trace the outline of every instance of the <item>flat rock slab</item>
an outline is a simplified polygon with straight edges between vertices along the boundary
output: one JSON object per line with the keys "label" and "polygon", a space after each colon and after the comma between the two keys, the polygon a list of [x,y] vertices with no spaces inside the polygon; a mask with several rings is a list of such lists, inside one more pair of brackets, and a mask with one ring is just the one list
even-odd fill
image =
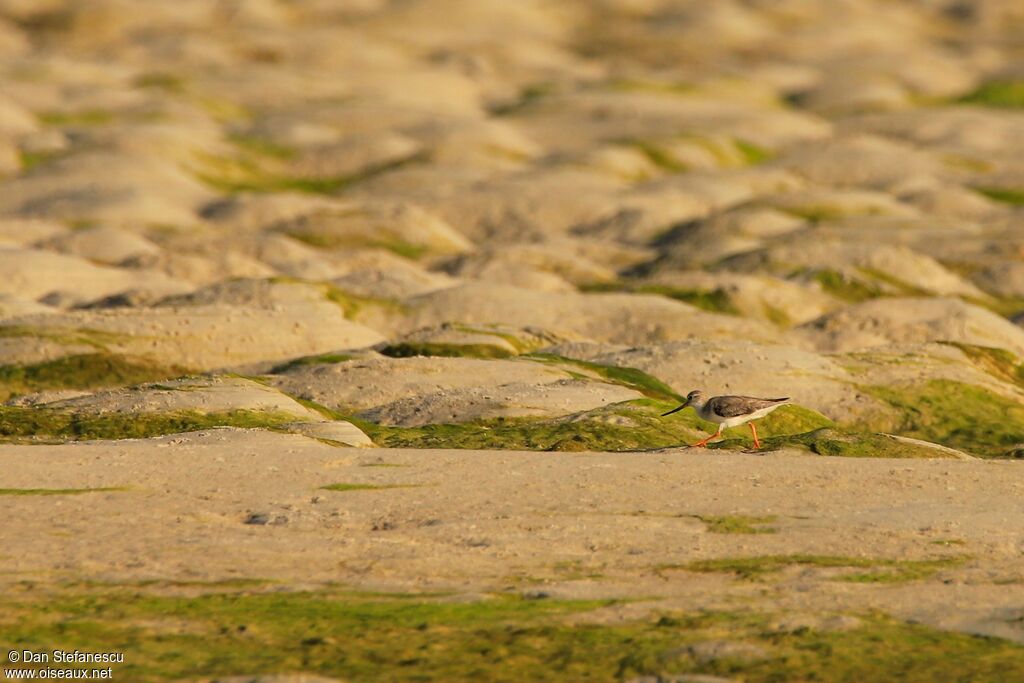
{"label": "flat rock slab", "polygon": [[123,413],[127,414],[148,413],[170,413],[184,411],[197,411],[205,413],[229,412],[235,410],[289,414],[302,419],[320,421],[324,419],[319,413],[309,409],[277,390],[247,379],[227,376],[177,379],[125,389],[117,389],[41,404],[42,407],[79,413]]}
{"label": "flat rock slab", "polygon": [[345,319],[339,306],[323,301],[276,308],[217,305],[121,309],[71,312],[57,315],[24,316],[2,322],[27,332],[4,352],[3,363],[19,361],[19,347],[30,355],[38,338],[63,338],[68,331],[87,330],[85,334],[109,352],[149,357],[167,364],[198,370],[243,366],[259,363],[270,364],[292,358],[344,348],[359,348],[382,342],[384,338],[372,329]]}
{"label": "flat rock slab", "polygon": [[[126,488],[122,490],[62,496],[0,496],[0,543],[20,551],[0,557],[0,586],[40,575],[108,581],[258,579],[309,584],[332,582],[368,590],[489,592],[504,589],[516,576],[541,577],[544,591],[554,597],[654,599],[654,609],[717,608],[732,601],[802,614],[876,609],[931,624],[1024,639],[1024,631],[1007,616],[1024,598],[1019,580],[1024,536],[1015,522],[1024,512],[1024,474],[1018,461],[845,459],[784,452],[757,455],[696,450],[658,453],[551,453],[337,448],[302,436],[234,429],[219,429],[143,440],[46,446],[0,446],[4,488]],[[906,582],[852,583],[835,579],[843,569],[793,566],[748,582],[726,573],[694,573],[681,569],[694,560],[791,555],[914,560],[971,556],[928,577]],[[775,533],[722,534],[696,516],[772,516]],[[255,512],[266,516],[268,524],[245,524]]]}
{"label": "flat rock slab", "polygon": [[574,378],[571,365],[563,367],[528,359],[483,359],[416,356],[407,358],[363,357],[345,361],[301,365],[267,377],[268,381],[285,392],[345,411],[354,411],[371,421],[403,426],[417,426],[433,423],[459,423],[499,416],[553,416],[564,415],[642,397],[638,391],[601,381]]}

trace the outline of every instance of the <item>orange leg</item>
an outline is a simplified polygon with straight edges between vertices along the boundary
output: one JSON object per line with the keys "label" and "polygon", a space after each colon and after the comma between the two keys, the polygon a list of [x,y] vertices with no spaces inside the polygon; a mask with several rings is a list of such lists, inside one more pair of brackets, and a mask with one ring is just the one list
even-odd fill
{"label": "orange leg", "polygon": [[696,443],[691,445],[690,447],[706,447],[706,444],[712,439],[718,437],[721,433],[721,429],[715,433],[708,436],[702,440]]}
{"label": "orange leg", "polygon": [[753,436],[754,444],[756,449],[760,449],[761,445],[759,441],[757,433],[756,428],[753,422],[749,423]]}

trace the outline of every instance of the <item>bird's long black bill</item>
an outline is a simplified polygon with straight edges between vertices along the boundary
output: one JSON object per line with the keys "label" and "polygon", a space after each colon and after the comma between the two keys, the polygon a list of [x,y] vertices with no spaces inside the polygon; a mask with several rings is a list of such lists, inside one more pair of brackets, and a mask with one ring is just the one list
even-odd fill
{"label": "bird's long black bill", "polygon": [[688,406],[688,402],[682,404],[676,408],[673,409],[661,415],[662,417],[670,415],[679,411]]}

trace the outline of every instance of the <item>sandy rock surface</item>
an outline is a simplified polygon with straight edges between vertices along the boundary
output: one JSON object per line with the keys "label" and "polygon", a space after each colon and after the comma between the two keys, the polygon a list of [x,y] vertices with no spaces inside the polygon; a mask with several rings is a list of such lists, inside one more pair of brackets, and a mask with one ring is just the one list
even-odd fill
{"label": "sandy rock surface", "polygon": [[[780,605],[796,613],[875,608],[930,624],[1024,640],[1019,621],[1009,620],[1003,607],[1024,598],[1020,585],[1000,580],[1019,578],[1023,536],[1010,521],[1022,513],[1022,483],[1012,462],[819,458],[786,451],[763,456],[681,451],[642,454],[373,450],[339,449],[305,437],[240,430],[215,430],[141,441],[50,446],[2,446],[0,452],[6,485],[24,487],[127,487],[116,491],[69,498],[55,510],[45,498],[4,499],[1,541],[18,542],[19,554],[6,560],[5,583],[31,572],[69,578],[84,573],[103,581],[130,581],[179,575],[194,581],[258,578],[301,583],[340,582],[369,590],[485,592],[504,589],[519,576],[545,577],[542,590],[555,597],[634,597],[643,602],[618,608],[625,614],[679,606],[714,608],[733,600]],[[739,581],[727,573],[706,574],[660,568],[710,558],[799,554],[918,559],[970,554],[971,560],[922,582],[871,585],[837,582],[829,569],[786,570],[762,583]],[[711,533],[698,515],[771,515],[776,533],[752,535]],[[319,488],[341,482],[412,487],[328,492]],[[56,524],[69,533],[60,556],[51,553],[47,530]],[[285,519],[278,524],[244,524],[253,512]],[[600,577],[559,576],[566,565]],[[195,551],[186,556],[175,550],[186,538]],[[933,542],[951,537],[962,542],[946,548]],[[130,547],[117,541],[128,533],[133,540]],[[216,552],[229,545],[233,555]]]}
{"label": "sandy rock surface", "polygon": [[[310,584],[462,596],[546,592],[557,598],[645,598],[572,618],[618,624],[658,609],[693,610],[751,603],[791,630],[879,614],[1020,641],[1021,505],[1024,412],[1024,12],[1014,0],[782,3],[729,0],[347,0],[0,0],[0,587],[33,584],[48,590],[81,582],[276,580],[284,592]],[[677,567],[700,560],[782,556],[865,556],[910,563],[964,555],[947,567],[888,578],[835,579],[851,567],[786,565],[762,583]],[[688,663],[638,677],[733,674],[737,680],[824,680],[818,671],[768,671],[786,656],[762,658],[756,645],[711,637],[649,660]],[[691,391],[792,399],[758,424],[765,457],[750,455],[752,431],[740,426],[708,453],[681,449],[716,428],[689,409],[662,417]],[[203,669],[187,680],[297,680],[323,672],[303,656],[256,671]],[[775,531],[710,532],[733,518],[772,517]],[[321,490],[332,482],[413,488]],[[550,662],[543,675],[573,679]]]}

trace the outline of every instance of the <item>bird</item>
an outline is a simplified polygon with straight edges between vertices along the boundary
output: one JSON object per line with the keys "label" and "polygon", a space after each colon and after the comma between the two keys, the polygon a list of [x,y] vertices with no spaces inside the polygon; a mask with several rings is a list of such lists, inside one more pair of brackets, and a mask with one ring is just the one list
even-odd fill
{"label": "bird", "polygon": [[665,417],[692,405],[699,416],[704,420],[718,424],[717,432],[692,445],[692,447],[705,447],[708,441],[721,435],[724,429],[749,423],[752,432],[755,448],[759,449],[761,446],[753,420],[762,418],[789,401],[789,397],[777,398],[760,398],[728,395],[711,397],[705,401],[701,391],[695,390],[688,393],[685,403],[661,415]]}

